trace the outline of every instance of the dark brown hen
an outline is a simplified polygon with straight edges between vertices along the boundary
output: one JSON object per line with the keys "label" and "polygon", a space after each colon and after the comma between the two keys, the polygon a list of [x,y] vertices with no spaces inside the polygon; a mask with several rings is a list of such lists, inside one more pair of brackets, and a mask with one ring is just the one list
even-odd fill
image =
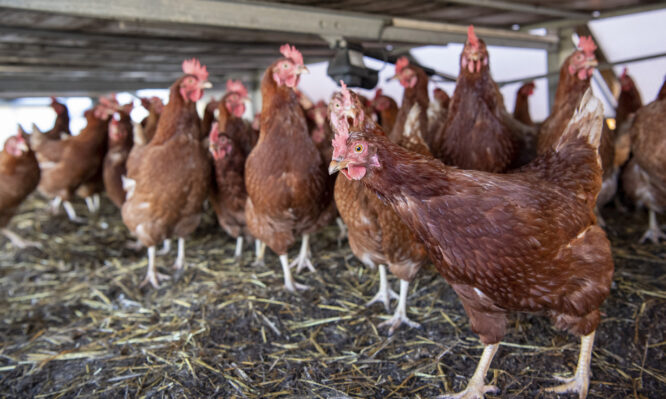
{"label": "dark brown hen", "polygon": [[360,181],[390,204],[403,221],[424,243],[436,267],[456,291],[469,317],[472,330],[478,334],[485,347],[481,360],[465,391],[456,397],[482,398],[486,392],[497,392],[497,387],[484,385],[485,375],[506,329],[508,312],[545,312],[557,327],[582,336],[581,352],[575,376],[562,385],[548,390],[556,392],[576,392],[584,399],[589,385],[589,369],[595,329],[600,321],[599,307],[609,294],[613,271],[613,263],[609,243],[602,229],[595,225],[593,207],[601,185],[601,171],[598,151],[603,117],[601,103],[588,92],[554,149],[537,158],[540,167],[509,174],[498,174],[448,167],[435,160],[406,150],[381,137],[362,131],[353,131],[348,135],[337,135],[334,142],[335,155],[328,171],[344,170],[346,176]]}

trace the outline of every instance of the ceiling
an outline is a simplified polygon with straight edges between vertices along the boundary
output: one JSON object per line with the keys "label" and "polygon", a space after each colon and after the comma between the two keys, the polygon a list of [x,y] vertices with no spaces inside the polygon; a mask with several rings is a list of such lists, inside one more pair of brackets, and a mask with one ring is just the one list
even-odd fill
{"label": "ceiling", "polygon": [[330,44],[343,39],[360,42],[370,51],[380,55],[389,45],[396,54],[415,46],[465,41],[467,24],[475,24],[478,34],[489,44],[557,50],[558,38],[556,34],[541,36],[528,34],[527,29],[541,26],[552,28],[580,25],[595,17],[605,17],[666,7],[665,1],[610,0],[512,1],[467,0],[443,1],[406,1],[348,0],[336,1],[301,0],[261,2],[198,0],[115,0],[0,0],[0,97],[9,98],[44,95],[98,94],[113,91],[132,91],[145,88],[167,88],[181,73],[180,66],[183,59],[197,57],[207,66],[213,83],[221,83],[229,77],[239,77],[252,81],[278,56],[278,47],[284,43],[292,43],[303,53],[306,63],[330,59],[334,52]]}

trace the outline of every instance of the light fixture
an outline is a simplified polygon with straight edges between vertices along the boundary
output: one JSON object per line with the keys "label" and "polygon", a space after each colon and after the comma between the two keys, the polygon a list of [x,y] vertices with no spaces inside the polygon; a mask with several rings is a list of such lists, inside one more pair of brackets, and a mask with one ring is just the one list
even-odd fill
{"label": "light fixture", "polygon": [[341,79],[347,86],[354,87],[360,87],[366,89],[371,89],[376,86],[378,79],[378,71],[366,67],[363,60],[364,52],[363,46],[358,43],[352,43],[345,40],[336,43],[336,53],[333,59],[329,63],[327,70],[327,74],[338,84]]}

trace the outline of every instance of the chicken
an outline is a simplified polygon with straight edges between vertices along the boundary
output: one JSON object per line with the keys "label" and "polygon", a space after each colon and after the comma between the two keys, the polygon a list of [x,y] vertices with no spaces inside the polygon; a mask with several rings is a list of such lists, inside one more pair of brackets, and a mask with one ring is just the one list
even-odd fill
{"label": "chicken", "polygon": [[376,89],[375,96],[371,103],[371,105],[378,117],[378,123],[384,132],[391,132],[395,123],[398,112],[398,107],[396,102],[391,97],[384,95],[382,89]]}
{"label": "chicken", "polygon": [[657,97],[658,100],[662,100],[666,98],[666,77],[659,91]]}
{"label": "chicken", "polygon": [[59,139],[63,137],[63,134],[71,135],[70,126],[70,119],[68,110],[66,106],[58,101],[55,97],[51,97],[51,106],[56,113],[56,119],[54,125],[52,129],[44,133],[49,139]]}
{"label": "chicken", "polygon": [[69,113],[67,107],[63,104],[57,101],[56,97],[51,97],[51,106],[56,113],[56,119],[54,125],[51,130],[44,133],[47,139],[59,140],[65,135],[71,135],[70,126],[70,122]]}
{"label": "chicken", "polygon": [[395,76],[392,78],[397,78],[401,84],[405,89],[402,102],[395,121],[393,128],[388,135],[389,139],[397,143],[403,139],[403,132],[406,128],[407,116],[415,105],[418,104],[420,109],[418,125],[421,130],[419,133],[426,143],[432,142],[428,136],[428,119],[427,112],[429,105],[429,100],[427,88],[428,84],[428,78],[425,72],[419,67],[415,65],[411,65],[406,57],[402,57],[397,60],[395,67]]}
{"label": "chicken", "polygon": [[547,389],[553,392],[577,392],[582,399],[588,392],[590,363],[595,330],[600,320],[599,308],[609,293],[614,268],[609,242],[603,230],[595,224],[593,209],[601,184],[601,171],[598,153],[603,115],[601,103],[588,91],[553,150],[539,156],[522,172],[499,174],[453,168],[427,157],[405,150],[382,137],[360,130],[337,135],[334,140],[334,159],[328,168],[331,173],[340,170],[349,178],[359,180],[389,204],[408,227],[423,241],[434,264],[458,295],[470,320],[471,329],[480,336],[484,351],[478,366],[465,391],[449,398],[483,398],[486,392],[497,392],[497,387],[485,385],[485,375],[505,333],[508,312],[545,312],[557,327],[582,336],[580,356],[576,372],[564,385]]}
{"label": "chicken", "polygon": [[[278,254],[284,273],[284,282],[286,290],[304,289],[308,287],[295,282],[291,273],[287,253],[288,248],[293,245],[297,236],[303,235],[301,250],[294,264],[300,268],[306,266],[313,270],[308,246],[309,235],[319,229],[334,211],[325,163],[309,135],[306,118],[293,89],[298,85],[300,74],[306,71],[301,53],[292,46],[285,44],[279,49],[283,57],[268,67],[261,82],[262,108],[259,140],[249,155],[245,167],[245,183],[248,194],[246,209],[246,218],[251,234]],[[257,262],[262,261],[263,251],[259,252]]]}
{"label": "chicken", "polygon": [[218,101],[212,98],[206,105],[201,123],[201,133],[206,135],[210,132],[213,124],[215,120],[215,110],[217,110],[220,104],[220,101]]}
{"label": "chicken", "polygon": [[666,239],[666,234],[662,231],[657,222],[656,213],[662,213],[666,207],[666,136],[663,131],[666,124],[666,97],[654,101],[638,110],[630,129],[632,158],[625,168],[622,178],[623,188],[636,205],[648,207],[649,213],[649,227],[639,242],[643,243],[648,239],[657,245],[660,240]]}
{"label": "chicken", "polygon": [[196,103],[203,96],[203,89],[211,87],[206,68],[195,59],[183,61],[182,67],[184,75],[171,86],[168,103],[161,114],[155,135],[147,144],[131,151],[127,163],[127,176],[123,185],[127,193],[126,200],[122,207],[122,217],[126,226],[148,249],[148,272],[141,285],[149,283],[157,288],[160,280],[168,277],[156,272],[155,261],[155,247],[157,243],[175,235],[178,239],[178,253],[174,268],[181,271],[185,266],[185,238],[195,230],[201,219],[202,205],[207,196],[211,177],[209,158],[200,140],[201,122],[196,110]]}
{"label": "chicken", "polygon": [[70,220],[78,222],[83,221],[77,215],[70,201],[76,190],[84,183],[94,178],[101,166],[104,157],[106,144],[109,118],[112,114],[104,104],[100,104],[92,110],[87,110],[84,114],[87,121],[86,127],[76,136],[72,136],[64,140],[44,140],[35,151],[41,171],[41,177],[38,190],[48,197],[54,197],[52,204],[54,210],[57,210],[62,202]]}
{"label": "chicken", "polygon": [[130,108],[125,107],[117,109],[118,119],[112,118],[108,130],[108,150],[105,156],[103,164],[103,180],[105,189],[110,200],[120,209],[125,201],[126,193],[123,187],[122,179],[127,173],[126,163],[133,145],[133,125],[129,114]]}
{"label": "chicken", "polygon": [[441,138],[440,146],[432,148],[433,154],[447,164],[462,168],[495,172],[504,172],[512,166],[520,151],[520,142],[505,120],[507,112],[503,102],[503,98],[490,74],[488,53],[484,41],[477,37],[471,24],[468,29],[468,37],[460,58],[460,72],[450,106],[447,120]]}
{"label": "chicken", "polygon": [[442,136],[445,130],[445,125],[448,118],[448,112],[450,101],[449,95],[442,88],[435,88],[433,92],[433,101],[430,102],[427,112],[428,118],[428,129],[429,131],[427,135],[430,139],[428,145],[429,149],[440,148],[442,140]]}
{"label": "chicken", "polygon": [[594,69],[598,64],[594,53],[597,47],[591,37],[581,37],[578,45],[579,49],[575,51],[566,59],[561,67],[558,86],[556,92],[551,114],[544,121],[540,129],[538,143],[538,154],[549,152],[558,141],[585,92],[590,86],[590,82]]}
{"label": "chicken", "polygon": [[522,85],[519,89],[516,95],[515,104],[513,113],[513,117],[520,122],[524,124],[529,126],[534,125],[530,115],[529,107],[529,103],[528,98],[533,94],[535,86],[534,82],[530,81]]}
{"label": "chicken", "polygon": [[143,130],[138,140],[134,139],[137,144],[147,144],[155,134],[161,113],[164,108],[164,104],[160,98],[154,96],[150,98],[141,98],[141,105],[149,111],[149,115],[140,123]]}
{"label": "chicken", "polygon": [[[335,200],[342,218],[348,227],[348,240],[353,253],[363,264],[371,268],[379,267],[379,291],[366,305],[368,306],[376,302],[382,302],[388,312],[391,299],[397,297],[399,301],[393,316],[378,326],[388,326],[390,335],[403,323],[417,328],[419,324],[410,320],[407,315],[407,297],[409,285],[428,258],[424,246],[415,237],[394,211],[380,200],[374,193],[359,182],[349,180],[342,175],[338,175],[335,185]],[[337,134],[344,134],[350,130],[365,125],[371,127],[367,130],[383,137],[383,132],[364,111],[361,102],[356,93],[351,92],[342,84],[342,91],[334,95],[330,105],[331,121],[352,119],[351,127],[348,123],[332,123]],[[404,132],[408,136],[412,134],[418,135],[419,128],[413,125],[421,119],[418,103],[409,114]],[[401,279],[399,297],[389,287],[386,272],[386,264],[392,273]],[[416,137],[422,142],[414,147],[421,148],[426,147],[419,135]],[[400,139],[409,146],[412,141]]]}
{"label": "chicken", "polygon": [[[104,167],[110,142],[107,138],[104,148],[100,150],[103,154],[103,160],[97,170],[96,174],[90,179],[82,184],[76,191],[77,196],[84,198],[89,211],[93,214],[98,213],[100,208],[100,195],[106,187],[104,177],[105,172]],[[108,114],[114,115],[118,114],[120,119],[124,125],[123,129],[131,134],[127,139],[131,149],[131,139],[132,126],[129,114],[133,107],[132,103],[125,104],[124,106],[120,106],[114,94],[110,96],[100,98],[100,107],[105,107]],[[114,119],[112,118],[108,128],[109,136],[111,136],[111,128],[115,126],[113,124]],[[117,183],[121,184],[120,179],[121,175],[117,175]],[[124,191],[123,193],[123,201],[124,199]]]}
{"label": "chicken", "polygon": [[633,80],[627,73],[627,68],[624,68],[623,72],[619,79],[621,86],[621,91],[618,100],[618,104],[616,109],[615,126],[616,137],[615,138],[615,166],[620,167],[626,163],[630,156],[631,144],[629,131],[636,111],[643,105],[640,93],[637,88]]}
{"label": "chicken", "polygon": [[40,244],[23,239],[7,228],[10,221],[25,198],[34,191],[40,181],[40,169],[34,153],[30,149],[19,128],[19,133],[15,136],[9,137],[4,144],[4,148],[0,155],[0,232],[9,239],[14,246],[21,248],[31,246],[40,247]]}
{"label": "chicken", "polygon": [[254,132],[250,125],[241,118],[245,111],[245,101],[248,95],[247,91],[240,81],[227,80],[227,92],[219,104],[219,124],[214,122],[209,138],[209,150],[213,157],[214,181],[209,196],[209,201],[212,205],[220,225],[228,234],[237,240],[234,256],[237,260],[241,259],[244,240],[250,240],[251,236],[247,226],[245,215],[245,205],[247,201],[247,193],[244,180],[245,161],[253,145],[252,138]]}
{"label": "chicken", "polygon": [[222,133],[232,136],[234,142],[246,157],[255,145],[258,139],[258,132],[253,129],[250,123],[242,119],[246,109],[246,103],[249,99],[247,90],[241,81],[228,80],[226,84],[226,93],[219,102],[218,107],[218,122]]}

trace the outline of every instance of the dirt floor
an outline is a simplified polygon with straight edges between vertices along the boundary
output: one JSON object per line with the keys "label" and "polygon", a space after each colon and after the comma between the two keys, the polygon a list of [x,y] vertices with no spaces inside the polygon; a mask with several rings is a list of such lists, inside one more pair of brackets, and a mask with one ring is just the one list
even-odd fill
{"label": "dirt floor", "polygon": [[[104,198],[101,215],[80,226],[69,222],[64,215],[49,216],[45,201],[32,197],[10,225],[24,237],[43,242],[43,249],[17,250],[0,237],[0,343],[0,396],[44,398],[96,397],[109,398],[295,397],[427,398],[464,388],[480,357],[481,347],[453,290],[431,269],[422,271],[410,288],[408,316],[423,325],[419,330],[402,327],[391,337],[375,326],[389,317],[380,303],[366,308],[364,304],[377,291],[377,272],[365,269],[352,255],[345,241],[338,249],[335,225],[312,237],[317,275],[306,271],[296,278],[314,288],[299,295],[284,291],[278,258],[269,252],[265,267],[250,266],[252,256],[248,245],[243,266],[233,263],[234,241],[224,234],[210,215],[187,243],[188,270],[175,280],[164,282],[160,289],[138,288],[146,269],[145,252],[125,248],[130,238],[117,210]],[[666,391],[666,273],[666,245],[637,245],[647,223],[647,213],[622,213],[611,207],[604,209],[617,267],[610,298],[605,302],[593,353],[590,398],[663,398]],[[579,350],[578,338],[553,329],[546,317],[524,314],[515,316],[486,378],[501,389],[500,398],[557,398],[543,389],[557,383],[553,375],[566,375],[574,370]],[[176,250],[157,259],[161,271],[170,273]],[[75,203],[77,211],[87,216],[82,202]],[[398,282],[391,277],[394,290]]]}

